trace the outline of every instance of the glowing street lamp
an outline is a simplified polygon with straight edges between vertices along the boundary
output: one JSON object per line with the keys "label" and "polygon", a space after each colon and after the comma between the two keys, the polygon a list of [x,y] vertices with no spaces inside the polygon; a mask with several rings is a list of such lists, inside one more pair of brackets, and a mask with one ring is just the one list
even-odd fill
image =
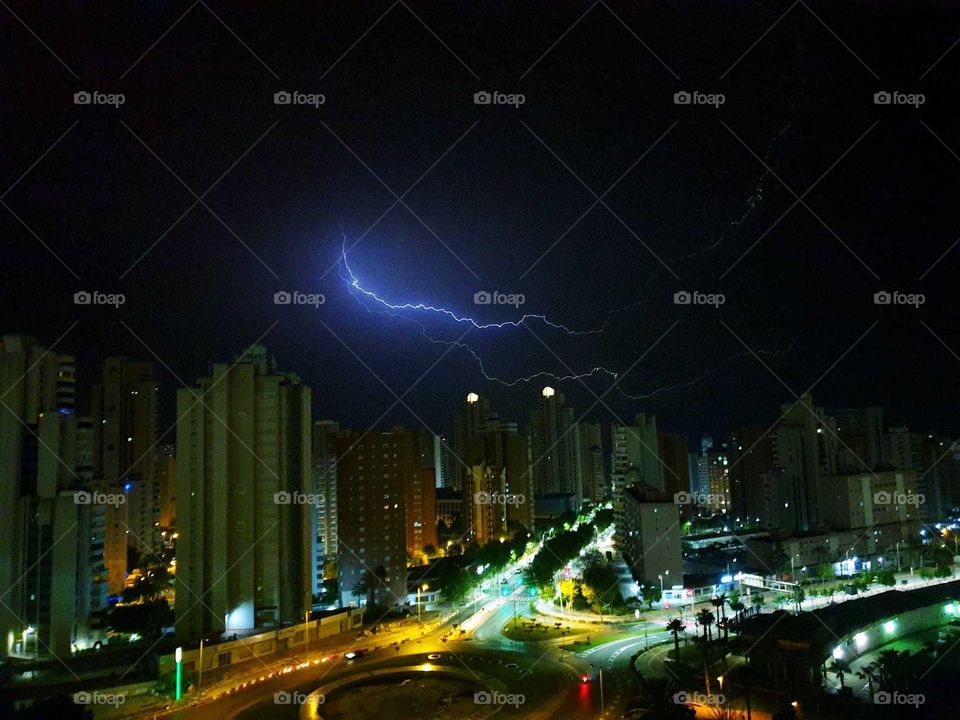
{"label": "glowing street lamp", "polygon": [[175,699],[179,701],[181,699],[182,691],[182,647],[177,647],[175,651],[176,673],[176,690]]}

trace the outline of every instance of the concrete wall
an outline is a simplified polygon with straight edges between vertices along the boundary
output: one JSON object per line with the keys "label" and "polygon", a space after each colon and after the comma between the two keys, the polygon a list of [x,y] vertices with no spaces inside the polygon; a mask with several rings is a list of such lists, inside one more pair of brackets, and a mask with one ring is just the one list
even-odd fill
{"label": "concrete wall", "polygon": [[[304,631],[308,629],[309,643],[358,629],[362,626],[364,612],[362,608],[345,611],[316,620],[227,642],[220,642],[213,645],[205,645],[203,649],[203,671],[226,667],[278,652],[284,652],[299,648],[306,649],[307,637]],[[201,650],[197,648],[183,650],[182,661],[184,670],[197,670]],[[158,662],[160,676],[175,670],[175,654],[160,656]]]}
{"label": "concrete wall", "polygon": [[[824,659],[825,664],[834,659],[848,663],[858,658],[863,654],[877,650],[881,646],[901,636],[940,626],[960,616],[960,604],[952,603],[955,609],[952,614],[946,609],[951,603],[946,601],[937,604],[890,616],[873,624],[862,627],[843,637],[835,647],[840,649]],[[885,625],[891,620],[895,624],[888,629]]]}

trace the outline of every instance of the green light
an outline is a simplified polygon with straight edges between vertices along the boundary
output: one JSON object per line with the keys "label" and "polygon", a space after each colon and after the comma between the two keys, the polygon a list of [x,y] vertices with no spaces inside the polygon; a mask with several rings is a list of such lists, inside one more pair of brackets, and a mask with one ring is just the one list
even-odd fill
{"label": "green light", "polygon": [[175,699],[179,701],[181,699],[182,691],[182,667],[181,663],[182,659],[182,648],[178,647],[175,652],[176,670],[176,694]]}
{"label": "green light", "polygon": [[955,614],[956,608],[954,604],[950,603],[945,606],[946,613],[951,614]]}
{"label": "green light", "polygon": [[885,622],[883,626],[884,630],[887,634],[891,634],[896,630],[896,626],[895,621],[891,620],[886,622]]}

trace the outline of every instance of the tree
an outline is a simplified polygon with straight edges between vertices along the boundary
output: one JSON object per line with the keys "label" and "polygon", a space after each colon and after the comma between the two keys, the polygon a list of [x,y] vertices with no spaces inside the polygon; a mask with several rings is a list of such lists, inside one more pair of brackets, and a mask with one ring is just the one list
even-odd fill
{"label": "tree", "polygon": [[699,611],[696,615],[697,621],[703,629],[703,636],[705,641],[712,639],[712,634],[710,631],[710,627],[715,623],[715,615],[709,610],[705,608]]}
{"label": "tree", "polygon": [[427,558],[432,559],[437,555],[437,549],[433,544],[428,544],[423,547],[423,554],[427,556]]}
{"label": "tree", "polygon": [[796,586],[793,591],[793,600],[799,613],[802,609],[802,604],[805,600],[806,596],[805,592],[802,587]]}
{"label": "tree", "polygon": [[695,710],[687,705],[675,702],[674,696],[681,689],[672,678],[654,678],[648,677],[642,679],[641,690],[637,702],[641,707],[633,708],[634,716],[646,720],[693,720],[696,716]]}
{"label": "tree", "polygon": [[441,596],[444,600],[453,604],[458,604],[465,600],[476,584],[475,575],[453,562],[444,562],[437,573],[436,584]]}
{"label": "tree", "polygon": [[725,605],[727,601],[727,596],[724,594],[718,594],[720,595],[713,596],[710,601],[712,605],[720,611],[720,618],[725,620]]}
{"label": "tree", "polygon": [[155,601],[133,605],[114,606],[107,615],[107,622],[110,627],[117,632],[126,633],[137,633],[144,637],[160,637],[163,628],[173,625],[175,617],[166,600]]}
{"label": "tree", "polygon": [[849,673],[849,666],[845,663],[835,660],[830,664],[829,670],[834,673],[839,681],[841,689],[845,688],[844,680],[845,674]]}
{"label": "tree", "polygon": [[675,660],[678,664],[680,660],[680,652],[679,637],[680,633],[685,631],[684,623],[678,619],[671,619],[666,626],[666,630],[672,634],[675,647]]}
{"label": "tree", "polygon": [[874,697],[874,683],[879,680],[879,676],[877,672],[877,663],[875,662],[863,666],[860,670],[856,672],[856,677],[867,682],[868,683],[869,695],[871,699]]}
{"label": "tree", "polygon": [[659,586],[653,583],[643,583],[641,587],[641,592],[643,599],[648,604],[648,610],[652,610],[653,604],[661,601],[662,597],[662,592]]}
{"label": "tree", "polygon": [[738,621],[741,619],[741,615],[745,608],[746,607],[743,602],[738,599],[732,600],[729,604],[731,609],[735,614],[735,620]]}

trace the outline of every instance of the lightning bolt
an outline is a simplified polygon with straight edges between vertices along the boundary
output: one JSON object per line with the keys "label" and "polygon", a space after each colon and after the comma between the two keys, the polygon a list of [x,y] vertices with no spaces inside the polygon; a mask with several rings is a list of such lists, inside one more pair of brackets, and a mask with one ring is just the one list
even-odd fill
{"label": "lightning bolt", "polygon": [[409,310],[432,313],[445,316],[459,323],[467,323],[480,330],[496,328],[518,327],[531,320],[537,320],[548,326],[573,336],[597,334],[602,333],[606,327],[608,321],[604,320],[599,328],[584,330],[575,330],[561,324],[550,321],[544,314],[524,314],[519,320],[498,322],[482,323],[468,316],[460,316],[448,309],[424,303],[405,303],[397,304],[389,302],[374,292],[363,287],[359,279],[350,267],[347,258],[345,236],[341,251],[340,267],[347,273],[345,278],[341,272],[341,278],[346,279],[351,287],[381,305],[388,310],[397,311]]}
{"label": "lightning bolt", "polygon": [[[468,342],[434,337],[420,320],[402,312],[409,311],[443,316],[459,324],[468,324],[477,330],[516,328],[533,319],[571,336],[592,335],[602,333],[612,315],[624,312],[646,302],[641,300],[610,310],[600,328],[589,330],[574,330],[564,325],[550,321],[544,314],[524,314],[520,320],[495,323],[483,323],[467,316],[461,316],[451,310],[426,303],[392,303],[371,290],[365,288],[348,263],[345,235],[340,258],[340,276],[355,293],[350,294],[366,312],[373,314],[387,314],[395,318],[415,324],[424,338],[431,343],[463,349],[474,358],[481,374],[486,380],[508,387],[512,387],[537,380],[546,379],[556,382],[582,381],[599,376],[609,377],[616,382],[619,377],[619,372],[603,366],[595,366],[587,371],[562,375],[549,371],[539,371],[528,375],[511,378],[500,377],[488,371],[481,355]],[[615,385],[616,391],[625,398],[632,401],[646,400],[668,392],[692,386],[716,373],[729,362],[751,354],[745,351],[727,357],[717,366],[683,382],[657,388],[641,394],[632,394]],[[757,354],[774,356],[789,352],[788,348],[781,351],[756,350]],[[358,298],[357,293],[373,301],[380,309],[373,308]]]}

